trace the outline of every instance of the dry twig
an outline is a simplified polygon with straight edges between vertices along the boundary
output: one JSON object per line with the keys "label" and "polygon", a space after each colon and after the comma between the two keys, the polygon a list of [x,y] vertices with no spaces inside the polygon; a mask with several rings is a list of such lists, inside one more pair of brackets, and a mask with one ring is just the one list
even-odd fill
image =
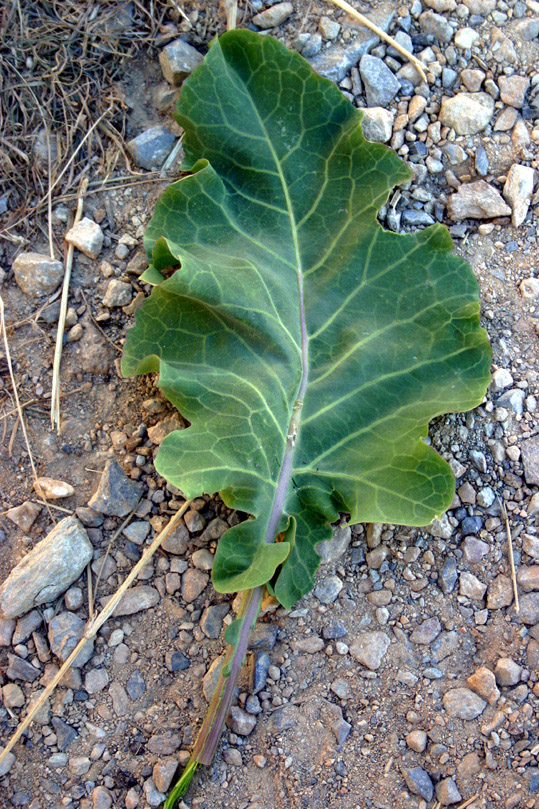
{"label": "dry twig", "polygon": [[514,560],[514,556],[511,531],[507,511],[504,503],[500,499],[498,500],[505,522],[508,546],[508,553],[510,564],[512,582],[514,595],[515,609],[516,614],[519,614],[520,608]]}

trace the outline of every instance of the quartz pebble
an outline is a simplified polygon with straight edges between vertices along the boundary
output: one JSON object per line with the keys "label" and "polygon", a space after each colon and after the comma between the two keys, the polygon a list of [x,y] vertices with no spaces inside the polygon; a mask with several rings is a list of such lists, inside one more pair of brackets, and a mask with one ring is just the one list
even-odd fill
{"label": "quartz pebble", "polygon": [[349,650],[354,658],[373,672],[379,669],[390,645],[390,639],[385,633],[378,631],[364,632],[354,641],[350,645]]}
{"label": "quartz pebble", "polygon": [[534,169],[530,167],[515,163],[511,167],[508,173],[503,192],[504,197],[512,208],[512,222],[515,227],[519,227],[523,222],[527,214],[530,203],[534,185]]}
{"label": "quartz pebble", "polygon": [[73,486],[60,480],[53,479],[49,477],[39,477],[34,482],[33,486],[38,496],[46,500],[53,500],[60,499],[72,496],[76,492]]}
{"label": "quartz pebble", "polygon": [[95,259],[99,256],[104,242],[104,234],[100,227],[97,223],[86,217],[84,217],[81,221],[74,225],[67,233],[65,237],[66,241],[72,244],[78,249],[90,258]]}
{"label": "quartz pebble", "polygon": [[452,97],[453,98],[443,98],[439,116],[441,123],[452,128],[460,135],[474,135],[484,130],[491,120],[494,113],[494,99],[485,92],[473,93],[462,92]]}

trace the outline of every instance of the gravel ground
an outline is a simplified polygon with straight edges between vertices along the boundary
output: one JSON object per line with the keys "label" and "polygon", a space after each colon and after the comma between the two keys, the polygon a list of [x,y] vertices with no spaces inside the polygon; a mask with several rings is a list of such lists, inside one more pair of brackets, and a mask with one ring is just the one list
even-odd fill
{"label": "gravel ground", "polygon": [[[314,0],[265,5],[254,1],[240,8],[239,25],[272,25],[268,32],[301,51],[358,106],[366,108],[366,134],[391,146],[414,167],[415,179],[397,190],[379,216],[385,227],[402,232],[443,220],[479,279],[483,304],[482,318],[493,347],[493,381],[483,404],[474,411],[433,422],[429,440],[450,463],[457,479],[455,499],[445,518],[423,530],[387,525],[337,526],[313,591],[291,610],[268,611],[260,621],[233,712],[214,763],[198,777],[183,805],[261,809],[273,807],[422,808],[466,804],[473,809],[539,806],[537,715],[539,708],[539,435],[537,427],[539,278],[537,274],[537,152],[539,144],[539,3],[516,0],[438,0],[362,5],[362,9],[426,63],[428,83],[395,51],[371,36],[331,5]],[[32,553],[20,579],[9,578],[0,591],[0,735],[4,743],[82,633],[89,607],[87,561],[91,568],[97,607],[117,588],[151,540],[183,502],[181,493],[158,476],[151,461],[166,433],[184,424],[147,379],[121,380],[117,364],[125,332],[147,288],[138,279],[146,265],[141,240],[162,182],[87,197],[84,224],[70,237],[77,246],[62,370],[62,435],[50,432],[45,394],[50,390],[58,301],[48,303],[63,273],[53,262],[23,256],[28,250],[48,254],[46,237],[29,246],[6,245],[0,270],[19,394],[25,403],[30,442],[44,491],[61,494],[48,511],[38,501],[7,375],[3,382],[3,419],[0,572],[2,579],[56,526],[39,558]],[[160,806],[180,760],[184,764],[207,705],[225,626],[233,620],[234,602],[211,590],[210,571],[218,537],[243,516],[227,510],[217,496],[196,499],[181,525],[140,575],[136,587],[42,710],[0,775],[0,805],[38,809]],[[173,49],[159,61],[139,57],[116,87],[125,108],[130,152],[141,169],[158,170],[181,134],[168,115],[178,91],[162,78],[174,79]],[[172,14],[167,30],[172,43],[179,34],[199,52],[180,47],[191,69],[223,23],[212,3],[183,5],[189,21]],[[520,603],[517,615],[511,579],[505,512],[511,529]],[[53,211],[54,231],[61,244],[72,212],[62,204]]]}

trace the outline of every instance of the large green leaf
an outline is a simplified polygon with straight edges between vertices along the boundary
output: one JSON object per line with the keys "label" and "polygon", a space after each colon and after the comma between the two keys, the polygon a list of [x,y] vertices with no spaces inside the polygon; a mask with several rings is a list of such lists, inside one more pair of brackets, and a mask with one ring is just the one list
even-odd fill
{"label": "large green leaf", "polygon": [[[330,82],[317,76],[305,61],[272,38],[243,30],[224,34],[183,87],[176,117],[184,129],[187,176],[170,186],[160,199],[145,238],[152,264],[144,277],[156,285],[127,338],[122,368],[125,375],[159,370],[159,386],[192,425],[165,438],[156,461],[157,470],[189,497],[219,491],[226,504],[254,516],[226,533],[219,543],[213,573],[215,588],[227,593],[272,581],[277,598],[287,607],[311,589],[319,559],[314,546],[331,535],[329,523],[349,511],[351,522],[370,521],[423,525],[442,513],[451,503],[455,483],[448,465],[424,441],[429,420],[443,412],[468,410],[480,403],[489,380],[490,354],[485,332],[479,326],[477,285],[469,266],[451,253],[452,242],[441,224],[407,236],[382,230],[376,215],[394,185],[409,180],[412,171],[388,148],[363,140],[360,114]],[[167,280],[160,273],[181,264]],[[273,541],[284,530],[284,542]]]}

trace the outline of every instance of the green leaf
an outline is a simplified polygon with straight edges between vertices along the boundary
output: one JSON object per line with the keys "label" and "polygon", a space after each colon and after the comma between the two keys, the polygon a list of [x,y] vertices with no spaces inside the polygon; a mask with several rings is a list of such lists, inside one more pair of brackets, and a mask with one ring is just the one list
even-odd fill
{"label": "green leaf", "polygon": [[[145,277],[157,287],[138,313],[135,327],[128,333],[122,367],[125,375],[159,370],[159,387],[192,425],[165,438],[156,461],[157,470],[189,497],[219,491],[225,503],[254,517],[230,529],[219,542],[213,572],[215,589],[226,592],[271,582],[278,599],[287,607],[311,589],[318,564],[317,543],[330,537],[330,522],[349,511],[351,522],[385,522],[424,526],[451,504],[455,483],[449,467],[424,440],[429,420],[443,413],[471,409],[481,401],[489,381],[490,352],[485,332],[479,326],[478,286],[468,265],[453,254],[450,236],[440,224],[406,236],[382,230],[376,212],[386,202],[392,187],[411,178],[411,170],[388,148],[363,140],[360,114],[330,82],[317,76],[302,58],[271,38],[243,30],[224,34],[183,87],[176,116],[185,133],[186,168],[192,172],[165,190],[146,233],[146,246],[153,263]],[[166,280],[162,271],[182,265]],[[285,530],[285,541],[273,542]]]}

